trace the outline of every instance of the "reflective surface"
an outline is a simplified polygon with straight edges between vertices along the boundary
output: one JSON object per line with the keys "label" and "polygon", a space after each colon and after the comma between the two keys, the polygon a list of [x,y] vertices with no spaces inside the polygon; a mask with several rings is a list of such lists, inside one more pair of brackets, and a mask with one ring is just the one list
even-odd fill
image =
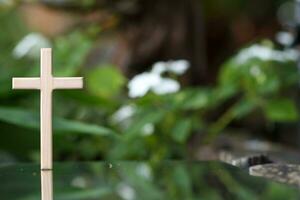
{"label": "reflective surface", "polygon": [[53,171],[51,170],[43,170],[39,173],[41,173],[41,199],[44,200],[53,200]]}
{"label": "reflective surface", "polygon": [[[54,165],[53,178],[54,200],[107,200],[122,199],[129,200],[133,199],[142,200],[151,200],[186,199],[190,200],[197,199],[226,199],[230,200],[239,199],[300,199],[300,194],[297,189],[263,179],[249,176],[246,172],[222,163],[214,162],[165,162],[158,166],[152,166],[145,162],[118,162],[114,163],[102,162],[96,162],[92,163],[67,163]],[[0,200],[37,200],[41,199],[41,175],[46,186],[42,188],[50,189],[48,183],[51,183],[51,172],[41,173],[39,170],[39,165],[27,164],[19,165],[13,165],[0,167]]]}

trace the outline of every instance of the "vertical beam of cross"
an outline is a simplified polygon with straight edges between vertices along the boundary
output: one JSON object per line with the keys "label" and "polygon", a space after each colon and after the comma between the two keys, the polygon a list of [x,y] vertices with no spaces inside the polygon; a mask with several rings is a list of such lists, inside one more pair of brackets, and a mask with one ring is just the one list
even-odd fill
{"label": "vertical beam of cross", "polygon": [[41,51],[41,55],[40,82],[40,118],[41,122],[40,126],[41,132],[40,136],[41,138],[41,167],[43,169],[52,169],[52,96],[53,86],[52,69],[51,50],[47,49]]}
{"label": "vertical beam of cross", "polygon": [[65,77],[57,78],[52,76],[52,52],[51,48],[41,48],[41,61],[40,65],[41,71],[39,78],[13,78],[13,89],[35,89],[40,90],[40,100],[41,98],[40,107],[40,125],[41,123],[40,129],[41,133],[40,137],[41,143],[41,170],[52,170],[52,107],[52,94],[53,90],[58,89],[79,89],[83,87],[83,77],[73,77],[69,78]]}

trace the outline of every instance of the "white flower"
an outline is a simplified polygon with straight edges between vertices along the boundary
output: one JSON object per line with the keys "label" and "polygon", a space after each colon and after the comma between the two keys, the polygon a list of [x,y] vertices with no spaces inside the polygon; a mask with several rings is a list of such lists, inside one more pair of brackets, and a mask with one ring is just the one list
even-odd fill
{"label": "white flower", "polygon": [[277,61],[281,62],[288,61],[293,61],[298,59],[299,53],[295,50],[278,51],[268,47],[260,45],[254,45],[250,47],[242,50],[237,56],[236,61],[237,62],[240,64],[247,62],[249,59],[256,58],[260,59],[264,61]]}
{"label": "white flower", "polygon": [[160,82],[152,88],[154,93],[160,95],[172,93],[178,92],[180,88],[180,84],[176,81],[172,79],[166,78],[161,78]]}
{"label": "white flower", "polygon": [[161,75],[163,73],[167,71],[167,62],[156,62],[153,66],[151,72],[157,74]]}
{"label": "white flower", "polygon": [[42,48],[51,47],[51,43],[50,42],[47,38],[42,35],[38,33],[31,33],[27,35],[26,35],[16,46],[13,51],[13,56],[17,58],[21,58],[25,56],[28,56],[29,58],[33,58],[35,59],[39,57],[40,49]]}
{"label": "white flower", "polygon": [[173,74],[181,75],[185,73],[188,69],[190,66],[189,62],[185,60],[177,60],[179,61],[175,61],[169,62],[168,71],[175,73]]}
{"label": "white flower", "polygon": [[160,75],[154,73],[144,72],[144,73],[137,75],[130,81],[128,85],[129,91],[129,96],[133,98],[140,97],[144,96],[151,88],[160,83],[161,79]]}
{"label": "white flower", "polygon": [[129,91],[129,96],[132,98],[141,97],[147,94],[147,92],[152,91],[156,94],[160,95],[172,93],[177,92],[180,88],[180,86],[178,82],[172,79],[166,78],[161,77],[159,74],[146,72],[139,75],[137,75],[130,81],[128,85]]}
{"label": "white flower", "polygon": [[156,94],[161,95],[166,94],[173,93],[177,92],[180,88],[180,84],[175,80],[168,78],[161,77],[164,72],[171,72],[175,74],[180,75],[184,73],[189,67],[189,62],[185,60],[176,60],[178,61],[159,62],[155,63],[152,68],[151,72],[145,72],[141,74],[137,75],[128,83],[129,95],[132,98],[141,97],[146,95],[150,90]]}
{"label": "white flower", "polygon": [[149,123],[147,123],[142,129],[142,133],[144,136],[148,136],[153,134],[155,128],[153,124]]}
{"label": "white flower", "polygon": [[132,98],[141,97],[145,95],[150,91],[154,92],[156,94],[161,95],[166,94],[173,93],[177,92],[180,88],[180,84],[175,80],[168,78],[161,77],[163,73],[168,71],[173,73],[179,75],[183,74],[189,67],[189,62],[185,60],[177,60],[179,61],[159,62],[155,63],[151,71],[149,72],[145,72],[141,74],[135,76],[128,84],[129,92],[129,96]]}
{"label": "white flower", "polygon": [[180,88],[180,84],[176,81],[172,79],[162,77],[157,74],[151,73],[144,73],[134,77],[129,83],[128,85],[129,91],[129,96],[132,98],[141,97],[147,94],[147,92],[151,91],[155,93],[156,94],[161,95],[166,94],[173,93],[177,92]]}
{"label": "white flower", "polygon": [[171,72],[177,75],[181,75],[185,73],[188,69],[190,64],[189,63],[187,60],[177,60],[177,61],[159,62],[155,63],[152,68],[152,73],[161,74],[165,72]]}
{"label": "white flower", "polygon": [[125,183],[120,183],[117,187],[117,192],[120,197],[122,197],[122,199],[128,200],[132,200],[136,198],[136,193],[134,189],[129,185]]}
{"label": "white flower", "polygon": [[280,44],[288,46],[292,44],[294,40],[294,36],[291,33],[287,32],[280,32],[276,34],[276,39]]}
{"label": "white flower", "polygon": [[124,121],[128,119],[133,116],[133,115],[136,111],[136,107],[132,105],[125,105],[127,106],[123,106],[114,113],[112,117],[112,121],[115,123],[119,123]]}

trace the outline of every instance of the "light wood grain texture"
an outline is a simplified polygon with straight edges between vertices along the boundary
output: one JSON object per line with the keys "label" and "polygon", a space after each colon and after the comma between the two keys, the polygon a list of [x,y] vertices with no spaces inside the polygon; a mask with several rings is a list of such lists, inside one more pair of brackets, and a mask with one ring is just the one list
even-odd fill
{"label": "light wood grain texture", "polygon": [[83,78],[81,77],[75,77],[73,78],[54,78],[53,81],[53,89],[73,89],[82,88],[83,86]]}
{"label": "light wood grain texture", "polygon": [[61,77],[57,78],[52,76],[52,50],[49,48],[42,48],[41,51],[41,69],[40,78],[13,78],[13,89],[40,89],[40,103],[41,135],[41,169],[44,170],[52,169],[52,106],[52,93],[54,89],[79,89],[83,87],[83,77],[76,77],[72,78],[66,77]]}
{"label": "light wood grain texture", "polygon": [[40,108],[41,131],[41,144],[40,142],[41,148],[41,169],[52,169],[52,89],[53,82],[52,73],[52,53],[51,49],[41,49],[41,61],[40,65],[41,67],[41,71],[40,75],[41,81]]}
{"label": "light wood grain texture", "polygon": [[42,169],[41,174],[41,194],[42,200],[53,200],[53,172],[52,170],[48,170],[44,171]]}
{"label": "light wood grain texture", "polygon": [[40,78],[13,78],[13,89],[35,89],[39,90],[40,88]]}

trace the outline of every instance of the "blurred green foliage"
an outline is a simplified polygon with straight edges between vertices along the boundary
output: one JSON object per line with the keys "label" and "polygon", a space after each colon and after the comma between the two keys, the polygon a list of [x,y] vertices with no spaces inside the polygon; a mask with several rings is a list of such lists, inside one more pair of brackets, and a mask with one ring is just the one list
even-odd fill
{"label": "blurred green foliage", "polygon": [[[294,54],[285,50],[276,50],[271,42],[265,40],[262,44],[250,46],[225,62],[221,69],[217,85],[210,87],[185,87],[176,93],[164,95],[157,95],[151,92],[140,98],[129,98],[126,89],[127,79],[116,67],[109,64],[100,64],[93,67],[87,66],[86,62],[95,42],[100,34],[97,27],[92,27],[74,31],[52,39],[51,42],[54,53],[54,67],[53,71],[55,76],[85,76],[85,87],[84,91],[57,91],[54,96],[54,135],[55,159],[60,160],[129,159],[149,159],[155,163],[163,159],[178,158],[189,158],[188,143],[194,135],[198,134],[202,135],[202,140],[198,143],[210,142],[232,122],[248,116],[254,114],[265,119],[266,123],[294,121],[298,119],[298,114],[294,100],[290,93],[298,80],[298,75],[295,60],[289,56]],[[24,76],[39,76],[39,59],[25,56],[21,58],[14,57],[12,52],[17,44],[28,32],[26,28],[14,10],[0,11],[0,24],[3,30],[0,35],[1,52],[0,59],[0,122],[1,138],[0,143],[1,151],[9,154],[16,159],[38,159],[38,141],[39,119],[38,115],[39,105],[38,92],[30,91],[11,91],[11,77]],[[257,46],[268,51],[275,53],[276,57],[261,58],[257,56],[251,56],[241,62],[242,52]],[[121,120],[116,120],[117,111],[127,106],[135,110],[132,114]],[[224,112],[219,111],[226,103],[227,107]],[[213,113],[218,113],[217,117],[211,118]],[[33,144],[28,150],[28,143]],[[15,144],[16,137],[19,141]],[[282,57],[281,61],[277,56]]]}

